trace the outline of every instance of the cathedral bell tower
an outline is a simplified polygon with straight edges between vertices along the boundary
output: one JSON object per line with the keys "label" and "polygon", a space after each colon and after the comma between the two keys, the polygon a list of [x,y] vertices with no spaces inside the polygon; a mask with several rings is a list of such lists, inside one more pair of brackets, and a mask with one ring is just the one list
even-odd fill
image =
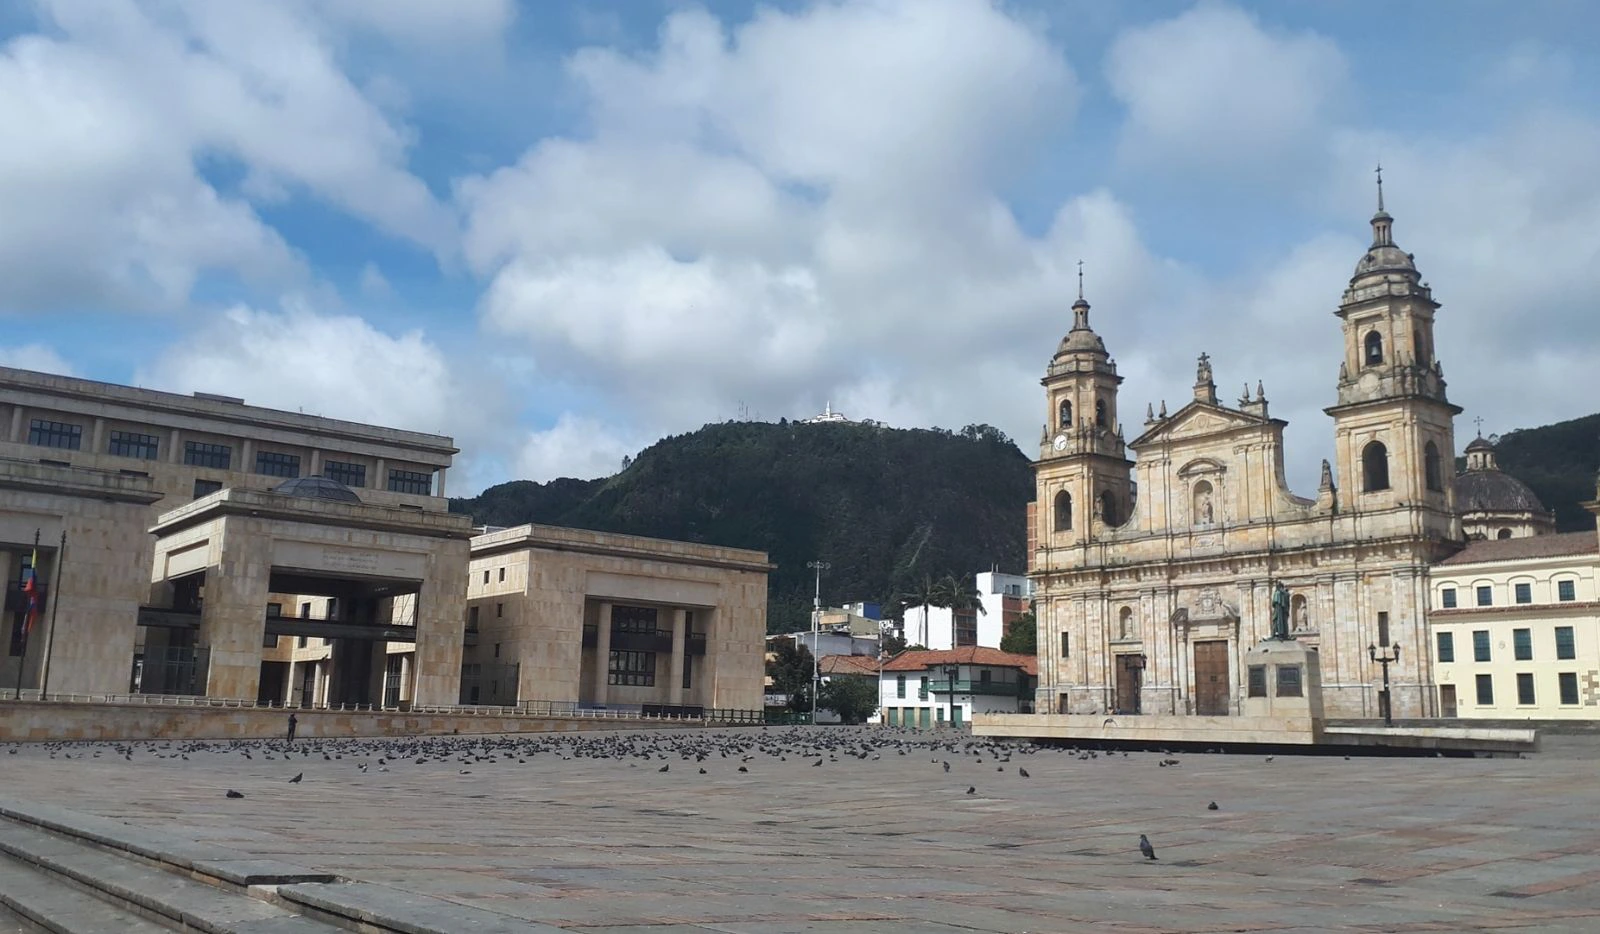
{"label": "cathedral bell tower", "polygon": [[1337,386],[1337,404],[1325,410],[1334,420],[1339,482],[1337,505],[1341,512],[1380,510],[1401,507],[1428,509],[1448,518],[1454,461],[1453,417],[1463,410],[1448,401],[1442,368],[1434,352],[1434,316],[1439,307],[1417,271],[1413,256],[1393,243],[1392,217],[1384,210],[1381,169],[1378,178],[1378,209],[1371,221],[1373,242],[1360,260],[1336,313],[1342,322],[1345,349]]}
{"label": "cathedral bell tower", "polygon": [[1117,391],[1122,380],[1102,340],[1089,325],[1089,304],[1083,297],[1081,267],[1078,299],[1073,305],[1073,326],[1060,343],[1041,383],[1045,390],[1047,413],[1036,470],[1035,544],[1041,548],[1067,546],[1093,540],[1099,531],[1126,523],[1132,512],[1131,462],[1127,459],[1123,433],[1117,412]]}

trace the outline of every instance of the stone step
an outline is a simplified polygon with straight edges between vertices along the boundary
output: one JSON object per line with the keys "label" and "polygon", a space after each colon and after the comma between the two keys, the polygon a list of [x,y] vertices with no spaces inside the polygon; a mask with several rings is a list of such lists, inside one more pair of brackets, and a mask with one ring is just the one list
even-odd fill
{"label": "stone step", "polygon": [[[116,853],[36,827],[0,820],[0,851],[29,867],[73,882],[114,906],[133,908],[181,928],[215,934],[331,934],[339,929],[298,914],[285,907],[177,874],[147,861]],[[88,901],[80,892],[79,900]]]}
{"label": "stone step", "polygon": [[474,934],[565,934],[565,929],[445,900],[372,883],[349,882],[340,884],[300,884],[278,887],[276,898],[357,930],[373,930],[406,934],[458,934],[465,931]]}
{"label": "stone step", "polygon": [[[0,904],[5,910],[0,916],[0,931],[24,930],[48,932],[52,934],[170,934],[175,928],[156,923],[87,895],[83,890],[64,881],[60,878],[31,868],[14,858],[0,856]],[[26,926],[10,927],[10,916],[17,916]]]}

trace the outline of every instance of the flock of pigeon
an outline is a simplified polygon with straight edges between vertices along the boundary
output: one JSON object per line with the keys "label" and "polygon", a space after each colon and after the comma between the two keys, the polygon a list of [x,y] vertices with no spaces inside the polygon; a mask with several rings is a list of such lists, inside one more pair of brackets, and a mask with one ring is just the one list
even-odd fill
{"label": "flock of pigeon", "polygon": [[[301,763],[308,761],[345,762],[360,773],[383,772],[430,764],[454,766],[460,775],[470,775],[474,769],[506,763],[525,764],[536,757],[554,757],[564,761],[611,760],[668,774],[675,766],[705,775],[731,767],[741,774],[774,762],[807,762],[814,768],[847,760],[878,760],[886,756],[930,756],[929,762],[950,774],[953,759],[965,765],[994,765],[996,773],[1006,773],[1015,758],[1058,753],[1086,760],[1118,753],[978,738],[958,733],[938,733],[890,728],[831,728],[781,727],[744,730],[667,730],[638,733],[538,734],[479,736],[418,736],[379,738],[213,741],[64,742],[39,744],[51,759],[143,758],[188,760],[202,756],[237,756],[244,760]],[[1157,860],[1152,843],[1141,833],[1138,846],[1145,859]],[[1159,760],[1160,768],[1176,767],[1181,763],[1169,753]],[[1019,762],[1011,774],[1029,780],[1030,773]],[[300,784],[306,775],[302,767],[286,781]],[[227,788],[226,798],[245,798],[242,792]],[[977,795],[977,786],[968,784],[965,794]],[[7,751],[14,756],[21,748],[14,743]],[[1218,810],[1214,800],[1207,809]]]}

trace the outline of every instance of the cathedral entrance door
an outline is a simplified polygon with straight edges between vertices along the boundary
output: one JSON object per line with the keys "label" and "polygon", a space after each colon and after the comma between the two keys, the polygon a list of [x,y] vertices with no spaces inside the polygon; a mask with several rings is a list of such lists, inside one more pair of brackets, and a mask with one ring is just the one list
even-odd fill
{"label": "cathedral entrance door", "polygon": [[1227,639],[1194,642],[1193,650],[1195,713],[1201,716],[1229,716],[1230,683]]}
{"label": "cathedral entrance door", "polygon": [[1136,715],[1141,713],[1140,697],[1145,656],[1136,654],[1123,654],[1116,656],[1116,682],[1115,713],[1121,715]]}

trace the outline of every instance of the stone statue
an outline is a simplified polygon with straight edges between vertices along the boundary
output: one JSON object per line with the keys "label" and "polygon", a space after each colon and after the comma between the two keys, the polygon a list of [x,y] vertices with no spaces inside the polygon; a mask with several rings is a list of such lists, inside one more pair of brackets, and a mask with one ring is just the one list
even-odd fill
{"label": "stone statue", "polygon": [[1202,524],[1209,525],[1213,523],[1214,515],[1211,494],[1210,492],[1202,492],[1200,500],[1201,504],[1200,513],[1200,521]]}
{"label": "stone statue", "polygon": [[1288,641],[1289,635],[1290,595],[1286,587],[1280,582],[1275,582],[1271,597],[1271,632],[1270,639],[1280,641]]}
{"label": "stone statue", "polygon": [[1196,384],[1202,384],[1211,383],[1213,379],[1212,369],[1208,354],[1202,352],[1198,359]]}

